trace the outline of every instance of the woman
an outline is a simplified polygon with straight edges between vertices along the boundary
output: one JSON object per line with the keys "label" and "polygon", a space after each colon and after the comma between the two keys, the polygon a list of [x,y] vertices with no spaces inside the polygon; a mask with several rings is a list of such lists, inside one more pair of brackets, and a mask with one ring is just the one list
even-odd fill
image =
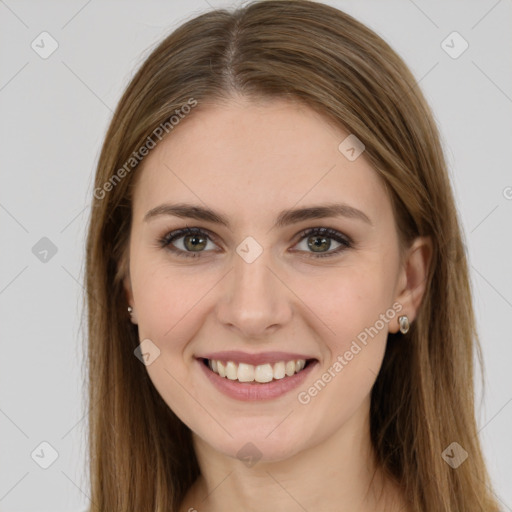
{"label": "woman", "polygon": [[234,12],[212,11],[182,25],[153,51],[129,85],[116,110],[98,163],[87,249],[87,279],[89,319],[91,510],[215,511],[219,510],[426,511],[495,511],[474,418],[472,356],[478,345],[461,233],[438,133],[430,111],[407,66],[380,37],[346,14],[323,4],[296,0],[256,2]]}

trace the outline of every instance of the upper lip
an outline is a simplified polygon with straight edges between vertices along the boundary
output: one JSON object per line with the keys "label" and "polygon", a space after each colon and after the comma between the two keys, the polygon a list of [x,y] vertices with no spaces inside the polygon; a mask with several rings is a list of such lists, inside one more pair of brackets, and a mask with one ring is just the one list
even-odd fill
{"label": "upper lip", "polygon": [[211,360],[230,361],[238,363],[243,363],[250,364],[255,366],[267,363],[276,363],[282,361],[287,361],[303,359],[307,360],[315,358],[308,355],[288,352],[264,352],[253,354],[240,351],[222,351],[200,355],[197,357]]}

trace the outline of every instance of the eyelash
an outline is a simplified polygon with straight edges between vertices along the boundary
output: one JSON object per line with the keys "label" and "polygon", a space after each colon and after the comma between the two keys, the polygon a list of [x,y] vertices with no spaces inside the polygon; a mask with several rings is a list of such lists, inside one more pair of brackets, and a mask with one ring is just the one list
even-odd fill
{"label": "eyelash", "polygon": [[[333,229],[321,227],[316,227],[303,230],[297,235],[300,237],[297,243],[310,236],[323,236],[332,239],[341,244],[337,249],[324,253],[318,253],[310,252],[308,257],[318,258],[335,256],[343,251],[352,247],[352,242],[348,237]],[[200,257],[200,253],[205,251],[194,253],[188,251],[184,251],[173,246],[171,242],[188,235],[200,235],[204,236],[213,242],[212,236],[209,231],[203,229],[186,227],[181,229],[176,230],[169,233],[159,240],[159,244],[162,248],[166,248],[180,257]]]}

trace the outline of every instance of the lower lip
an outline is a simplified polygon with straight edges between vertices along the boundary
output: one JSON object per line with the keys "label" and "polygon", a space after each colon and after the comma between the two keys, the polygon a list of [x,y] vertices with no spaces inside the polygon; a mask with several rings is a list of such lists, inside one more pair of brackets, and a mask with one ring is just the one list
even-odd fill
{"label": "lower lip", "polygon": [[243,401],[267,400],[279,397],[287,393],[301,385],[319,361],[312,361],[302,370],[292,376],[266,383],[243,383],[223,377],[212,371],[209,367],[205,365],[202,359],[196,359],[197,363],[201,366],[203,372],[214,386],[220,391],[231,398]]}

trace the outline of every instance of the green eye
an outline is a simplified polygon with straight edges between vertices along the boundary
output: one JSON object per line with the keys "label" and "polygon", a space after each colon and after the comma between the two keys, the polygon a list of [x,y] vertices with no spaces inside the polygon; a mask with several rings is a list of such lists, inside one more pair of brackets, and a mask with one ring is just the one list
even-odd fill
{"label": "green eye", "polygon": [[313,252],[324,252],[324,250],[330,249],[331,243],[331,239],[327,237],[316,235],[308,237],[307,241],[308,247],[312,249]]}
{"label": "green eye", "polygon": [[[304,240],[308,249],[315,254],[311,254],[312,257],[328,257],[338,254],[344,250],[351,247],[351,241],[341,233],[330,228],[311,228],[300,232],[301,242]],[[329,251],[333,240],[340,245],[333,250]],[[310,252],[306,250],[305,252]]]}
{"label": "green eye", "polygon": [[207,243],[207,238],[200,235],[185,235],[183,238],[184,242],[183,243],[187,250],[196,251],[200,251],[206,247]]}
{"label": "green eye", "polygon": [[[178,255],[186,257],[198,257],[200,252],[205,252],[204,250],[210,240],[209,234],[205,231],[198,228],[187,228],[177,230],[169,233],[160,241],[160,245],[167,248]],[[175,246],[173,243],[180,240],[183,239],[182,244],[184,249]]]}
{"label": "green eye", "polygon": [[[306,229],[300,233],[300,243],[306,242],[306,246],[297,252],[310,253],[306,255],[315,258],[333,256],[353,246],[351,240],[340,232],[330,228],[317,227]],[[202,252],[211,252],[211,249],[207,251],[208,243],[215,245],[212,240],[213,236],[206,230],[199,228],[191,228],[187,227],[169,233],[159,241],[161,247],[166,248],[179,256],[188,257],[200,257]],[[330,251],[332,245],[333,239],[339,246]],[[176,247],[176,241],[177,243],[183,247]]]}

